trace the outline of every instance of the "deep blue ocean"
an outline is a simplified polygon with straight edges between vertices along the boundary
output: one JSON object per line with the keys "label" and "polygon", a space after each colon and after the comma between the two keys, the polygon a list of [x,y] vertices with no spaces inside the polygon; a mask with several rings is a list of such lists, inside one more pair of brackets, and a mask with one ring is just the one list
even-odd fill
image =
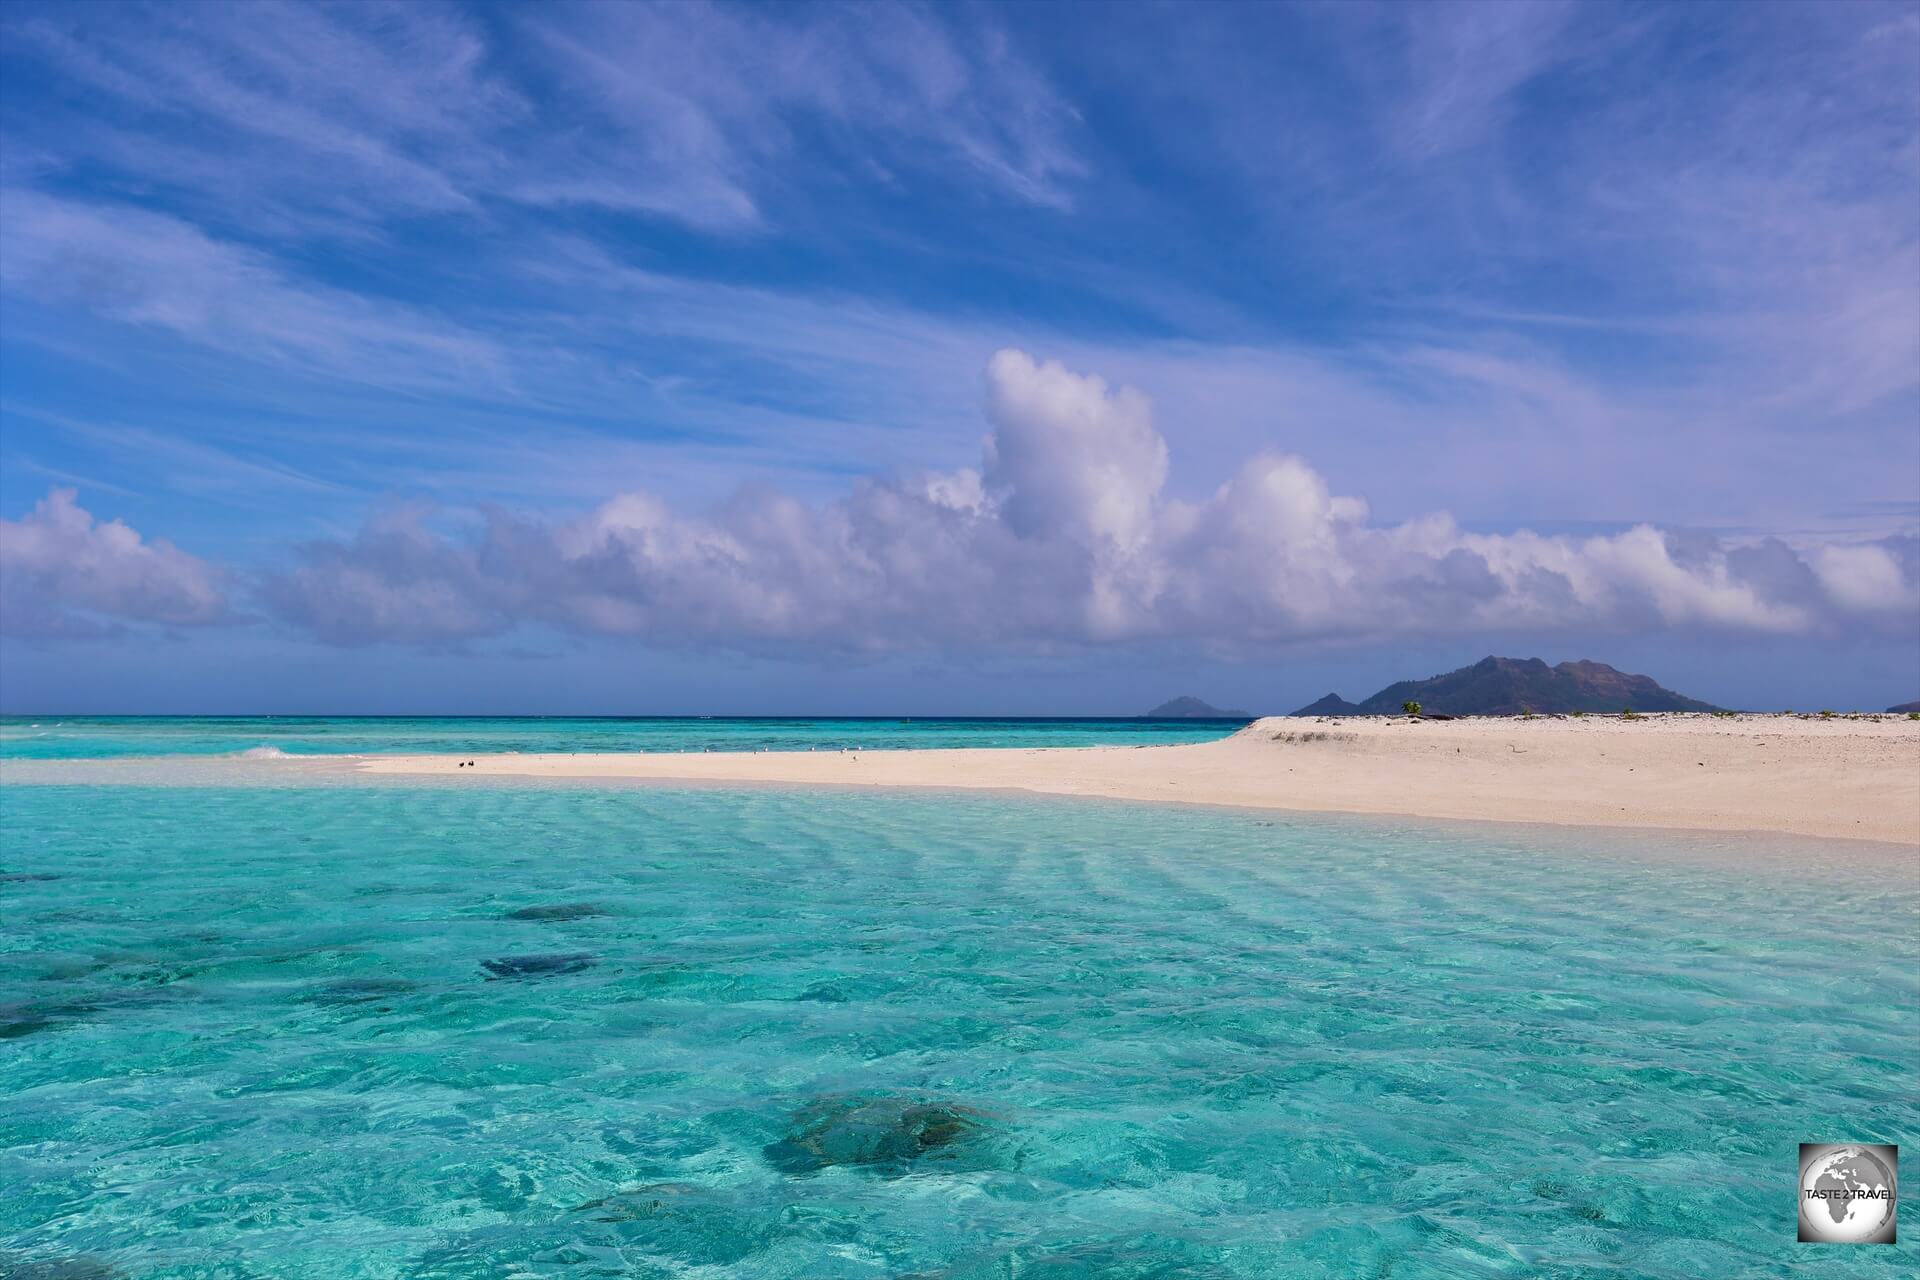
{"label": "deep blue ocean", "polygon": [[1159,1278],[1911,1276],[1915,1249],[1794,1243],[1798,1142],[1920,1142],[1920,889],[1912,862],[1851,846],[1350,820],[1010,797],[557,784],[380,782],[325,769],[294,786],[284,762],[159,761],[148,769],[15,759],[0,769],[0,1277],[343,1279],[348,1277]]}
{"label": "deep blue ocean", "polygon": [[1243,720],[1079,719],[1067,718],[433,717],[76,717],[0,716],[0,759],[97,758],[154,755],[420,753],[832,750],[843,746],[882,749],[1120,745],[1203,741],[1227,736],[1247,723]]}

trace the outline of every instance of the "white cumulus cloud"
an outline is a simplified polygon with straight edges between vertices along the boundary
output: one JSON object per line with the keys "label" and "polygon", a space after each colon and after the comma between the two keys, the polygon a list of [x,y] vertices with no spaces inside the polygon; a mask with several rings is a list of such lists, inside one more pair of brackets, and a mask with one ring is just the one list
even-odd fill
{"label": "white cumulus cloud", "polygon": [[1177,640],[1239,649],[1306,639],[1451,634],[1520,629],[1808,631],[1838,618],[1906,630],[1920,624],[1920,560],[1911,537],[1802,553],[1774,539],[1746,545],[1643,526],[1595,537],[1468,533],[1442,512],[1397,524],[1372,523],[1364,499],[1335,493],[1307,461],[1277,451],[1254,456],[1208,498],[1184,503],[1167,496],[1168,450],[1146,396],[1012,349],[995,354],[987,369],[988,436],[979,470],[867,477],[840,499],[816,506],[774,491],[745,491],[705,513],[683,514],[649,493],[623,493],[577,519],[550,523],[492,511],[477,537],[434,534],[416,508],[384,512],[353,539],[308,545],[297,567],[266,580],[266,597],[283,617],[329,642],[455,645],[532,623],[659,644],[840,652],[1036,647]]}
{"label": "white cumulus cloud", "polygon": [[140,533],[119,520],[100,522],[78,504],[74,489],[55,489],[20,520],[0,520],[0,630],[33,639],[98,635],[119,624],[136,623],[186,627],[227,621],[230,616],[219,570],[162,539],[144,540]]}

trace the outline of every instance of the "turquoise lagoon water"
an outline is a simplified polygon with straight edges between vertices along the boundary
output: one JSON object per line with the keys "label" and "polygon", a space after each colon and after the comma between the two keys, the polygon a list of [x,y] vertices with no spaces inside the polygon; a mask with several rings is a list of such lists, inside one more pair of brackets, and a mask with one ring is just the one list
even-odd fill
{"label": "turquoise lagoon water", "polygon": [[91,767],[12,765],[0,793],[0,1275],[158,1277],[1351,1277],[1912,1275],[1914,1249],[1793,1244],[1797,1142],[1920,1140],[1920,886],[1888,851],[1361,822],[999,797],[510,785],[285,785],[233,761],[223,786],[72,785]]}
{"label": "turquoise lagoon water", "polygon": [[1161,744],[1203,741],[1227,736],[1247,723],[1243,720],[956,718],[537,717],[70,717],[0,716],[0,759],[61,759],[165,755],[409,753],[828,750],[843,746],[883,749]]}

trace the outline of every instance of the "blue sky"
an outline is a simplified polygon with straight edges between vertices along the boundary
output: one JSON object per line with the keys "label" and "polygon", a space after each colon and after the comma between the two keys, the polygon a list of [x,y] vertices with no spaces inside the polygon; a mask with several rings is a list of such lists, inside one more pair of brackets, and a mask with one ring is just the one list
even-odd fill
{"label": "blue sky", "polygon": [[0,15],[0,697],[6,710],[1132,712],[1179,691],[1271,711],[1500,653],[1606,659],[1727,705],[1877,707],[1920,691],[1920,4],[407,5],[12,3]]}

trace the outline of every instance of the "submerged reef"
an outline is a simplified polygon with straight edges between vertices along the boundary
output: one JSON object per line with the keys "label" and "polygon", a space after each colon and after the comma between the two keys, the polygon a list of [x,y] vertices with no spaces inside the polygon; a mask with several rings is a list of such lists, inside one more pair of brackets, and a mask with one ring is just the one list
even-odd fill
{"label": "submerged reef", "polygon": [[588,902],[528,906],[504,913],[504,919],[518,921],[543,922],[567,921],[604,916],[610,913],[596,904]]}
{"label": "submerged reef", "polygon": [[494,979],[512,979],[549,977],[581,972],[596,963],[597,957],[588,952],[569,952],[499,957],[482,961],[482,965]]}
{"label": "submerged reef", "polygon": [[852,1097],[820,1100],[795,1114],[790,1135],[765,1147],[762,1154],[777,1168],[789,1174],[808,1173],[835,1166],[889,1166],[899,1168],[923,1162],[952,1159],[969,1153],[986,1131],[987,1114],[959,1104],[908,1099]]}
{"label": "submerged reef", "polygon": [[356,1005],[407,995],[419,989],[419,984],[405,979],[366,977],[330,981],[305,991],[300,998],[305,1002],[324,1005]]}

